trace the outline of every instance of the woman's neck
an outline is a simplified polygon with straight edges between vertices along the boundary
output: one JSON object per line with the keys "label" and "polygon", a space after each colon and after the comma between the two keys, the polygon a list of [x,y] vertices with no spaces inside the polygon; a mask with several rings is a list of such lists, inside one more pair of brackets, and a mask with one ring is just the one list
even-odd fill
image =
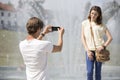
{"label": "woman's neck", "polygon": [[96,22],[96,20],[91,19],[90,21],[92,22]]}

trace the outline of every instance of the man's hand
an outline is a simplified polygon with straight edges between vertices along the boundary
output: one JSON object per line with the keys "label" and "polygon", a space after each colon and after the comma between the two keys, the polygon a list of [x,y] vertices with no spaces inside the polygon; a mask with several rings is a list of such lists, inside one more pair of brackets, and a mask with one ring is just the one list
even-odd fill
{"label": "man's hand", "polygon": [[65,28],[61,27],[57,29],[59,30],[57,31],[61,34],[59,35],[63,35],[64,33],[64,29]]}
{"label": "man's hand", "polygon": [[42,33],[45,34],[46,34],[53,31],[50,29],[53,27],[51,25],[47,25],[44,29]]}

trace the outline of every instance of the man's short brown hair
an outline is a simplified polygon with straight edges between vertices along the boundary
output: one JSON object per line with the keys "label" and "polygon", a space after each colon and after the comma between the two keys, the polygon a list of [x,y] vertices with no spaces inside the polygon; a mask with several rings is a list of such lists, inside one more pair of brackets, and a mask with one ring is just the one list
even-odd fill
{"label": "man's short brown hair", "polygon": [[29,19],[26,25],[27,30],[28,34],[32,34],[36,33],[38,29],[42,29],[44,25],[43,21],[36,17],[33,17]]}

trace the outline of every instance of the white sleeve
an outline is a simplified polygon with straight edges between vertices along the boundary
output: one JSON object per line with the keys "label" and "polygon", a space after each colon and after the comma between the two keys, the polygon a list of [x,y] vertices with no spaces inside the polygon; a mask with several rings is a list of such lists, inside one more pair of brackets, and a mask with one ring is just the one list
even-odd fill
{"label": "white sleeve", "polygon": [[51,53],[53,49],[53,44],[51,42],[47,42],[46,49],[45,50],[47,53]]}
{"label": "white sleeve", "polygon": [[104,23],[103,28],[104,32],[108,29],[106,25]]}

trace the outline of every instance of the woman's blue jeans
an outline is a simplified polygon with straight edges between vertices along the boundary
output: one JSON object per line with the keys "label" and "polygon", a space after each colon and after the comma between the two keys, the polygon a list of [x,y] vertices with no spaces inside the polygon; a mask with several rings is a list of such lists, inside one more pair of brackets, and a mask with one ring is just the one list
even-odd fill
{"label": "woman's blue jeans", "polygon": [[[87,55],[86,53],[86,57],[87,71],[87,80],[93,80],[93,76],[94,66],[95,68],[95,80],[101,80],[101,71],[102,63],[101,62],[97,62],[95,56],[95,51],[92,51],[94,55],[94,60],[90,60]],[[94,65],[95,63],[95,67]]]}

